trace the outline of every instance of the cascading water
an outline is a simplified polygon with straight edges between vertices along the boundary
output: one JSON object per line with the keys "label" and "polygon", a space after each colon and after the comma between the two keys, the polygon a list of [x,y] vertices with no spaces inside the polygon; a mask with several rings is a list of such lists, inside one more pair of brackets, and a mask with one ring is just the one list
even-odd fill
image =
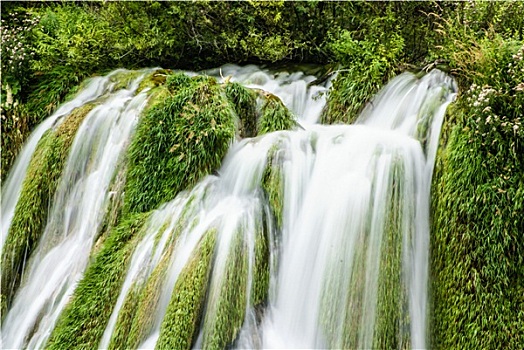
{"label": "cascading water", "polygon": [[[94,239],[99,231],[108,201],[110,183],[118,164],[119,157],[126,148],[139,115],[145,104],[148,95],[144,92],[134,96],[141,78],[137,78],[128,89],[123,89],[107,96],[107,100],[89,112],[76,135],[49,214],[49,220],[37,249],[29,261],[24,274],[24,280],[2,324],[2,343],[5,348],[42,348],[87,265]],[[59,118],[88,100],[92,100],[111,91],[110,76],[103,79],[95,79],[79,96],[63,107],[43,124],[52,124]],[[41,136],[39,129],[36,136]]]}
{"label": "cascading water", "polygon": [[68,115],[76,108],[96,99],[112,89],[111,77],[123,71],[124,70],[117,70],[105,77],[95,77],[72,100],[64,104],[59,108],[48,118],[38,126],[30,136],[20,154],[17,158],[5,182],[2,186],[1,212],[2,218],[0,226],[0,252],[4,245],[19,196],[23,181],[32,156],[37,146],[38,142],[46,131],[63,121],[63,117]]}
{"label": "cascading water", "polygon": [[[316,126],[324,100],[314,96],[326,90],[325,86],[307,86],[316,78],[299,74],[273,76],[253,67],[226,66],[210,74],[228,76],[249,86],[270,91],[281,98],[298,117],[305,130],[276,132],[234,143],[217,174],[204,179],[190,191],[184,192],[152,213],[144,224],[126,269],[126,274],[99,344],[99,348],[180,348],[192,346],[198,348],[360,348],[405,347],[422,348],[426,347],[429,225],[429,191],[440,130],[445,109],[454,96],[456,88],[451,78],[436,70],[419,79],[408,73],[395,78],[362,114],[355,125]],[[42,347],[85,266],[101,219],[101,213],[118,156],[112,153],[112,160],[92,159],[90,169],[111,161],[102,180],[97,178],[95,187],[86,176],[77,191],[65,171],[54,206],[72,214],[70,221],[64,221],[63,214],[51,214],[45,234],[61,239],[45,238],[33,256],[26,277],[2,326],[2,341],[9,347]],[[53,255],[60,249],[75,256],[77,267],[62,272],[61,283],[43,269],[59,258],[58,271],[68,258]],[[121,108],[138,114],[146,96],[139,94]],[[74,145],[90,144],[80,129]],[[67,164],[77,169],[75,152],[74,146]],[[81,222],[75,211],[94,214]],[[48,297],[36,297],[39,291],[53,290]],[[81,209],[72,206],[81,202],[93,209]],[[132,126],[129,130],[120,140],[127,140]],[[104,105],[115,106],[114,100]]]}

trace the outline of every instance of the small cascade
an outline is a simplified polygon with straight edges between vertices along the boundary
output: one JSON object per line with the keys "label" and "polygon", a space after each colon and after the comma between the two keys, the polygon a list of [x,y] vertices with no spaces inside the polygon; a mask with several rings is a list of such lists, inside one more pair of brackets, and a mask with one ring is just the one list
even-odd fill
{"label": "small cascade", "polygon": [[[108,201],[109,187],[121,156],[126,148],[141,110],[144,108],[148,95],[144,92],[134,96],[142,76],[133,82],[127,89],[122,89],[108,95],[104,101],[88,113],[80,127],[73,142],[49,215],[49,219],[37,249],[27,263],[22,284],[2,324],[2,345],[7,348],[42,348],[87,265],[92,246],[102,223]],[[83,103],[111,90],[110,76],[102,79],[96,79],[74,100],[60,108],[51,119],[46,120],[45,125],[54,123],[58,118]]]}
{"label": "small cascade", "polygon": [[[240,67],[228,65],[206,73],[225,83],[232,80],[279,97],[298,119],[298,130],[280,131],[234,141],[217,171],[149,213],[127,244],[121,268],[121,280],[111,302],[107,302],[92,345],[103,349],[148,348],[427,348],[429,223],[430,184],[444,112],[457,91],[453,79],[436,70],[420,78],[408,73],[398,76],[368,105],[354,125],[317,125],[329,83],[312,85],[316,78],[302,73],[271,73],[253,66]],[[2,346],[10,348],[43,348],[88,265],[107,210],[110,188],[138,118],[147,101],[147,92],[136,93],[139,77],[128,88],[110,93],[86,117],[76,135],[57,189],[42,240],[28,261],[23,281],[2,324]]]}
{"label": "small cascade", "polygon": [[17,158],[6,180],[2,185],[1,212],[2,219],[0,225],[0,251],[2,251],[10,226],[19,197],[23,181],[32,156],[36,148],[39,141],[46,131],[56,126],[63,121],[63,117],[69,115],[74,109],[84,105],[89,102],[95,100],[112,89],[113,85],[111,82],[111,78],[124,70],[117,70],[108,76],[92,78],[80,92],[70,101],[65,103],[61,106],[48,118],[37,127],[30,136]]}

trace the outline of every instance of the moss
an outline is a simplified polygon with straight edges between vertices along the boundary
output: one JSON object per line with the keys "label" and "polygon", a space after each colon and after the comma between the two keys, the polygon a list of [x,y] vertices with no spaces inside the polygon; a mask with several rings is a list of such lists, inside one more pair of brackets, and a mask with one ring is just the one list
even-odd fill
{"label": "moss", "polygon": [[125,213],[141,212],[150,210],[171,199],[180,191],[192,186],[201,178],[218,168],[230,145],[234,136],[234,113],[220,87],[213,78],[200,77],[192,80],[187,86],[183,86],[172,95],[147,111],[140,121],[130,147],[129,156],[129,169],[127,174]]}
{"label": "moss", "polygon": [[275,131],[285,130],[289,130],[296,126],[295,118],[292,114],[277,96],[270,94],[266,94],[264,103],[262,107],[261,116],[258,122],[258,134],[260,135]]}
{"label": "moss", "polygon": [[122,267],[127,265],[132,252],[140,236],[140,230],[149,214],[137,214],[124,221],[111,232],[100,253],[96,256],[94,261],[87,269],[83,279],[79,283],[68,305],[62,313],[46,347],[50,349],[96,348],[102,337],[116,301],[118,297],[120,288],[125,278],[126,269]]}
{"label": "moss", "polygon": [[160,260],[151,273],[145,281],[135,281],[133,286],[128,293],[120,311],[117,320],[109,345],[109,349],[132,348],[137,348],[147,337],[151,332],[154,325],[154,319],[160,299],[162,289],[165,282],[168,269],[173,258],[173,253],[176,246],[176,241],[184,229],[194,224],[189,222],[189,214],[194,197],[190,197],[187,201],[183,210],[175,225],[170,232],[166,232],[170,225],[169,218],[160,228],[154,237],[156,245],[163,234],[170,234]]}
{"label": "moss", "polygon": [[139,77],[143,73],[138,70],[120,70],[110,76],[109,80],[112,85],[111,91],[116,91],[127,88],[131,82]]}
{"label": "moss", "polygon": [[[155,311],[159,302],[163,284],[167,274],[171,254],[165,254],[152,273],[141,293],[138,301],[132,323],[127,336],[127,344],[124,348],[137,348],[141,342],[145,340],[150,333],[154,324]],[[117,331],[117,334],[126,331],[121,322],[117,327],[122,329]],[[120,348],[120,346],[112,341],[111,348]],[[126,305],[126,309],[134,307],[131,305]]]}
{"label": "moss", "polygon": [[139,93],[146,89],[153,89],[157,87],[165,85],[169,72],[168,70],[161,69],[159,70],[155,70],[154,72],[150,73],[141,81],[137,90],[137,93]]}
{"label": "moss", "polygon": [[190,349],[198,334],[200,321],[202,317],[203,308],[211,269],[211,265],[216,239],[216,230],[210,230],[205,234],[196,251],[184,268],[180,275],[174,288],[172,296],[165,316],[161,326],[160,336],[156,346],[157,349]]}
{"label": "moss", "polygon": [[407,303],[408,297],[402,273],[403,217],[404,211],[409,202],[404,200],[402,184],[404,170],[401,163],[393,164],[392,179],[393,191],[389,194],[386,221],[381,248],[377,297],[377,306],[373,344],[373,348],[394,349],[405,349],[411,347],[411,341],[409,337],[410,328],[409,321],[409,311]]}
{"label": "moss", "polygon": [[257,129],[257,94],[251,89],[247,88],[236,82],[231,83],[227,82],[225,88],[226,96],[231,102],[239,119],[239,133],[241,138],[249,137],[253,137],[258,134]]}
{"label": "moss", "polygon": [[335,79],[330,89],[327,101],[321,114],[320,121],[323,124],[352,124],[358,117],[360,113],[387,81],[394,76],[393,69],[389,68],[383,75],[377,76],[361,67],[356,66],[348,69],[344,69]]}
{"label": "moss", "polygon": [[174,92],[175,91],[179,90],[182,88],[190,86],[191,82],[191,78],[187,75],[182,72],[175,72],[175,73],[168,75],[166,79],[166,85],[169,90]]}
{"label": "moss", "polygon": [[116,225],[120,222],[124,198],[123,193],[125,185],[125,176],[127,172],[127,160],[125,154],[120,160],[117,169],[118,169],[112,180],[108,191],[109,195],[108,203],[104,217],[103,222],[99,231],[99,236],[95,245],[91,251],[91,256],[96,255],[99,251],[108,235]]}
{"label": "moss", "polygon": [[519,143],[510,137],[499,138],[497,142],[485,144],[486,138],[477,136],[468,122],[468,109],[454,108],[455,117],[459,122],[451,128],[448,142],[439,154],[433,186],[433,232],[431,239],[432,294],[433,306],[432,328],[433,348],[496,348],[519,349],[524,342],[524,258],[524,249],[522,213],[524,209],[524,161],[521,151],[512,156],[512,152],[518,151]]}
{"label": "moss", "polygon": [[125,348],[128,340],[128,335],[133,323],[134,318],[136,314],[138,302],[139,302],[140,293],[142,289],[139,283],[135,282],[128,292],[118,316],[116,325],[112,333],[108,349],[120,349]]}
{"label": "moss", "polygon": [[278,145],[274,145],[268,153],[268,159],[266,168],[262,180],[262,187],[268,199],[270,208],[276,222],[276,228],[278,229],[282,228],[283,218],[283,193],[284,189],[283,188],[284,184],[280,168]]}
{"label": "moss", "polygon": [[255,236],[254,255],[253,277],[251,292],[251,305],[258,309],[265,303],[268,297],[270,277],[270,253],[269,238],[270,232],[267,226],[262,225],[262,222],[257,222],[256,232]]}
{"label": "moss", "polygon": [[248,266],[248,258],[242,230],[238,230],[233,237],[225,263],[224,270],[217,273],[216,260],[213,279],[207,306],[203,332],[203,347],[210,349],[224,349],[233,344],[243,324],[247,302],[246,297]]}
{"label": "moss", "polygon": [[2,254],[2,293],[5,297],[5,305],[9,306],[20,281],[20,277],[25,266],[24,262],[31,254],[35,248],[47,222],[48,211],[58,185],[62,170],[64,168],[68,153],[76,132],[87,114],[93,108],[95,104],[88,104],[73,111],[56,130],[46,132],[40,141],[30,163],[23,183],[21,192]]}

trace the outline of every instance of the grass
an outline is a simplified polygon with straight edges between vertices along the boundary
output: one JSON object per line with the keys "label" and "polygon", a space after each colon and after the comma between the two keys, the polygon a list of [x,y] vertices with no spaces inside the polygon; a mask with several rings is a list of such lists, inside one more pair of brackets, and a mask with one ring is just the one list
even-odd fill
{"label": "grass", "polygon": [[265,94],[265,101],[262,107],[261,115],[258,121],[258,135],[265,134],[271,132],[285,130],[289,130],[295,127],[296,125],[295,119],[293,115],[276,95],[269,94]]}
{"label": "grass", "polygon": [[226,97],[231,101],[236,113],[238,117],[239,125],[238,124],[239,136],[242,138],[249,137],[253,137],[257,135],[257,120],[258,118],[256,104],[257,106],[257,94],[251,89],[245,87],[237,82],[226,83],[225,88]]}
{"label": "grass", "polygon": [[[493,153],[481,144],[486,139],[480,139],[475,135],[474,130],[459,124],[452,128],[447,145],[441,150],[433,184],[433,231],[431,245],[432,287],[433,310],[432,325],[433,348],[494,348],[519,349],[524,342],[524,272],[523,238],[524,224],[521,215],[524,209],[524,177],[521,170],[524,165],[522,157],[503,156],[512,148],[512,139],[499,140],[499,152]],[[462,113],[456,108],[454,113]]]}
{"label": "grass", "polygon": [[160,103],[156,104],[142,116],[129,149],[129,164],[126,188],[126,201],[124,205],[124,214],[148,211],[173,198],[179,192],[194,185],[200,179],[218,168],[234,137],[234,112],[220,87],[214,79],[206,77],[188,80],[179,74],[167,79],[167,86],[175,86],[174,80],[180,83],[178,89]]}

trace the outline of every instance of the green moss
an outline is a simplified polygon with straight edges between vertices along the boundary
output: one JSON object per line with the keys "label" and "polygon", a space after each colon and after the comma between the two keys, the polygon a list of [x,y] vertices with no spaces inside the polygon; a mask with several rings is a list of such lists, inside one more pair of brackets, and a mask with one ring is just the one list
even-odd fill
{"label": "green moss", "polygon": [[208,301],[204,323],[203,336],[203,347],[210,349],[224,349],[232,345],[238,334],[242,326],[244,320],[247,301],[246,297],[248,270],[248,258],[242,230],[240,229],[234,234],[225,263],[224,271],[217,272],[217,265],[215,260],[215,268],[212,282],[212,287]]}
{"label": "green moss", "polygon": [[182,87],[171,96],[147,111],[140,121],[129,150],[129,168],[126,187],[125,213],[141,212],[153,209],[162,203],[173,198],[179,192],[193,185],[204,176],[218,168],[230,145],[234,136],[234,113],[220,87],[214,79],[206,77],[191,80],[190,85]]}
{"label": "green moss", "polygon": [[139,93],[145,89],[153,89],[156,87],[163,86],[166,84],[167,76],[168,78],[170,72],[167,70],[160,69],[162,70],[156,70],[153,72],[149,74],[141,81],[137,90],[137,93]]}
{"label": "green moss", "polygon": [[189,76],[182,72],[175,72],[175,73],[168,75],[166,79],[166,84],[167,88],[171,91],[176,91],[181,89],[182,88],[190,86],[191,82],[191,78]]}
{"label": "green moss", "polygon": [[198,334],[200,321],[202,317],[203,309],[211,267],[211,263],[215,246],[216,234],[216,230],[210,230],[204,236],[196,251],[184,268],[179,277],[173,291],[172,297],[161,326],[160,336],[155,349],[190,349]]}
{"label": "green moss", "polygon": [[253,137],[257,135],[257,111],[256,107],[257,103],[257,95],[253,90],[245,87],[238,83],[235,82],[231,83],[226,83],[225,88],[226,96],[231,102],[239,119],[239,126],[238,126],[240,137],[244,138],[247,137]]}
{"label": "green moss", "polygon": [[270,94],[266,94],[264,103],[262,107],[261,117],[258,122],[258,134],[260,135],[275,131],[285,130],[289,130],[296,126],[296,123],[294,117],[277,96]]}
{"label": "green moss", "polygon": [[269,228],[264,226],[261,221],[259,221],[256,228],[254,252],[255,256],[253,271],[253,277],[251,292],[251,304],[256,308],[262,307],[268,297],[270,277],[270,263]]}
{"label": "green moss", "polygon": [[112,334],[108,348],[109,349],[120,349],[125,348],[128,340],[128,335],[133,323],[133,321],[137,311],[137,307],[142,289],[139,283],[135,282],[128,292],[118,316],[116,325]]}
{"label": "green moss", "polygon": [[[452,128],[447,145],[440,151],[433,186],[433,233],[431,237],[432,295],[433,305],[432,331],[433,348],[494,348],[519,349],[524,342],[524,256],[524,246],[522,213],[524,209],[524,161],[518,140],[510,136],[498,138],[497,142],[486,144],[486,140],[494,134],[480,138],[472,127],[459,123]],[[467,110],[455,109],[459,120],[466,120]]]}
{"label": "green moss", "polygon": [[405,177],[401,159],[397,159],[398,163],[393,165],[392,178],[393,191],[389,194],[386,221],[381,248],[377,297],[377,306],[373,344],[373,348],[394,349],[407,349],[412,345],[409,337],[410,327],[408,316],[409,312],[407,302],[408,298],[402,275],[403,215],[404,207],[411,204],[403,197],[402,181]]}
{"label": "green moss", "polygon": [[[127,344],[124,348],[137,348],[141,342],[145,340],[150,333],[154,324],[155,311],[161,296],[162,287],[167,275],[171,254],[165,254],[152,273],[145,286],[142,290],[136,306],[136,310],[133,316],[133,320],[127,336]],[[116,328],[121,328],[116,335],[126,330],[121,322]],[[113,343],[110,347],[115,349],[120,348],[119,343]],[[126,309],[131,310],[134,305],[126,305]],[[127,311],[131,313],[133,311]]]}
{"label": "green moss", "polygon": [[131,82],[139,77],[143,73],[138,70],[122,70],[115,73],[110,76],[109,80],[113,85],[111,90],[116,91],[127,88]]}
{"label": "green moss", "polygon": [[268,161],[262,180],[262,187],[269,201],[270,208],[275,219],[276,227],[278,229],[282,228],[283,218],[283,188],[284,184],[280,168],[280,163],[278,157],[278,145],[274,145],[268,153]]}
{"label": "green moss", "polygon": [[[109,346],[110,349],[131,348],[136,348],[148,337],[154,325],[154,317],[156,313],[162,290],[170,264],[173,259],[173,253],[176,246],[176,241],[183,230],[195,224],[194,222],[189,222],[188,214],[193,203],[193,197],[189,197],[185,207],[175,226],[171,231],[166,233],[169,237],[164,248],[160,260],[146,281],[135,282],[133,286],[130,290],[120,311],[118,317]],[[154,239],[156,245],[160,238],[169,227],[169,221],[166,221],[157,232]]]}
{"label": "green moss", "polygon": [[49,208],[59,182],[60,176],[76,132],[87,114],[95,105],[88,104],[73,111],[56,130],[47,132],[40,141],[30,163],[23,183],[21,192],[2,254],[2,293],[5,298],[8,307],[20,282],[20,277],[26,261],[33,251],[46,225]]}
{"label": "green moss", "polygon": [[149,214],[137,214],[124,221],[111,232],[101,251],[86,271],[84,277],[79,283],[69,304],[63,312],[51,336],[46,348],[51,349],[97,348],[102,337],[116,301],[118,297],[120,288],[125,278],[126,269],[122,267],[127,266],[132,252],[141,235],[140,230]]}
{"label": "green moss", "polygon": [[334,81],[330,89],[326,105],[325,105],[320,118],[322,124],[337,124],[342,123],[347,124],[351,124],[356,120],[360,113],[366,105],[379,90],[384,83],[375,81],[366,76],[364,72],[356,71],[356,69],[350,69],[349,72],[341,72]]}

